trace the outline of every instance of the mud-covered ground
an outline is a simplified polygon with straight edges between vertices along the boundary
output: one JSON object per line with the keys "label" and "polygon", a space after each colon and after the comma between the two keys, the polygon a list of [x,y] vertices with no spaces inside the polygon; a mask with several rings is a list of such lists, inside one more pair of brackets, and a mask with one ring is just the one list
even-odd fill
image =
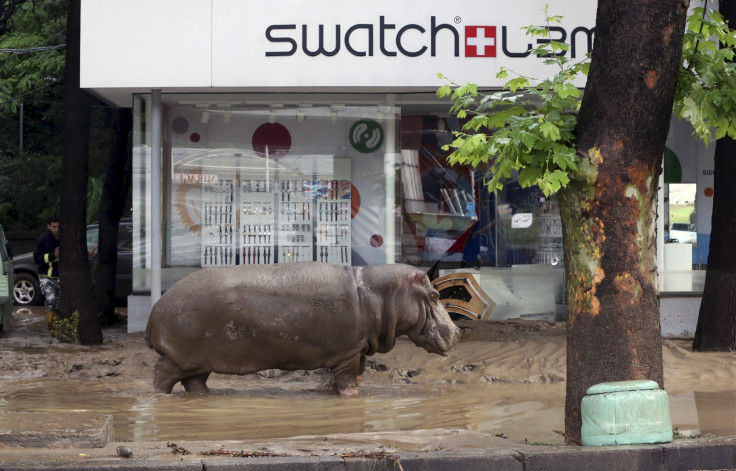
{"label": "mud-covered ground", "polygon": [[[151,386],[157,354],[146,347],[143,333],[127,334],[125,325],[104,329],[104,344],[92,347],[58,343],[49,337],[40,308],[16,310],[12,321],[0,335],[0,412],[12,412],[81,410],[114,416],[116,438],[128,441],[163,440],[264,439],[327,434],[381,433],[401,430],[419,434],[430,429],[459,430],[522,441],[560,444],[564,441],[558,432],[563,429],[566,361],[566,340],[564,323],[521,320],[461,323],[463,338],[446,357],[429,354],[402,337],[391,352],[370,357],[358,398],[339,398],[333,388],[331,375],[327,370],[284,372],[272,370],[244,376],[212,375],[208,383],[213,393],[206,397],[185,394],[179,384],[172,395],[154,394]],[[690,339],[663,339],[665,387],[670,397],[672,423],[683,432],[733,435],[736,431],[733,412],[736,408],[736,353],[693,353]]]}
{"label": "mud-covered ground", "polygon": [[[460,322],[463,333],[462,341],[452,350],[447,358],[429,354],[413,345],[406,337],[400,338],[395,349],[387,354],[377,354],[369,359],[364,382],[373,384],[433,382],[440,383],[505,382],[544,383],[564,381],[564,356],[565,328],[563,323],[540,321],[518,321],[474,322]],[[127,334],[125,325],[103,329],[103,345],[90,347],[61,343],[50,337],[38,308],[16,310],[12,321],[0,335],[0,379],[105,379],[150,380],[158,355],[145,345],[143,332]],[[330,374],[326,370],[290,372],[270,371],[253,375],[256,382],[268,377],[272,382],[305,380],[330,383]],[[218,381],[217,374],[211,380]]]}
{"label": "mud-covered ground", "polygon": [[[495,382],[500,383],[541,384],[565,382],[565,324],[560,322],[510,320],[482,322],[458,322],[463,332],[462,339],[447,357],[429,354],[402,337],[391,352],[370,357],[364,380],[364,385],[424,383],[450,384]],[[125,325],[103,329],[104,341],[102,345],[90,347],[59,343],[49,336],[40,308],[16,309],[11,322],[0,335],[0,379],[122,379],[130,381],[150,381],[158,354],[146,347],[143,332],[127,334]],[[707,384],[717,388],[733,384],[736,374],[736,353],[701,353],[692,351],[690,339],[663,339],[666,388],[677,391]],[[329,372],[320,370],[313,372],[281,372],[272,370],[242,377],[240,381],[269,379],[271,383],[305,381],[330,383]],[[218,381],[218,376],[214,375],[211,380]]]}

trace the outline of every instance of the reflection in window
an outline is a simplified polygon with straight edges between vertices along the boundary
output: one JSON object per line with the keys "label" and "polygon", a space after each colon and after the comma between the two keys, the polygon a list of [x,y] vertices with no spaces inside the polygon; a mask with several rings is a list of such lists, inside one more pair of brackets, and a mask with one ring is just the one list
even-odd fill
{"label": "reflection in window", "polygon": [[479,190],[475,171],[469,167],[449,164],[446,159],[449,153],[441,148],[453,139],[452,130],[459,130],[459,121],[455,118],[430,115],[418,116],[403,115],[401,121],[401,173],[403,196],[402,210],[404,217],[402,248],[404,261],[413,265],[427,266],[440,262],[444,264],[459,264],[464,266],[477,264],[480,257],[488,259],[489,239],[482,240],[478,230],[478,212],[487,208],[478,208]]}
{"label": "reflection in window", "polygon": [[666,212],[668,219],[665,223],[665,243],[697,244],[696,207],[695,202],[697,185],[690,183],[667,184],[668,194],[665,199],[666,203]]}

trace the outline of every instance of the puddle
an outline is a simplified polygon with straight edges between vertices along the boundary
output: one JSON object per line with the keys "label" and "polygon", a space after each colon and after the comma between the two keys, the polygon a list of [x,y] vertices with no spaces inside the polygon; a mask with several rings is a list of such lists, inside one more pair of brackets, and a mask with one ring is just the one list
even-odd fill
{"label": "puddle", "polygon": [[0,410],[44,412],[66,412],[73,410],[113,415],[116,440],[236,440],[344,433],[374,432],[439,428],[472,430],[490,434],[503,434],[514,440],[562,444],[562,437],[553,431],[563,429],[563,411],[557,404],[564,395],[564,385],[492,385],[470,391],[468,387],[416,388],[362,388],[360,397],[337,397],[331,390],[237,389],[237,380],[214,381],[211,395],[191,395],[184,393],[168,395],[145,392],[151,384],[140,382],[132,384],[86,382],[82,384],[56,381],[26,380],[2,382],[2,395],[5,402]]}
{"label": "puddle", "polygon": [[[93,382],[75,383],[55,381],[28,380],[3,382],[1,410],[36,412],[66,412],[73,410],[113,415],[116,440],[233,440],[281,438],[293,436],[431,429],[435,428],[460,429],[505,436],[512,440],[549,444],[563,444],[563,438],[555,431],[564,429],[564,384],[542,385],[514,385],[450,386],[431,389],[414,385],[409,388],[363,388],[359,397],[338,397],[330,390],[238,389],[238,380],[214,381],[211,395],[191,395],[184,393],[166,395],[147,392],[151,385],[146,382],[97,384]],[[670,396],[672,425],[687,436],[701,433],[722,436],[736,435],[736,391],[682,393]]]}

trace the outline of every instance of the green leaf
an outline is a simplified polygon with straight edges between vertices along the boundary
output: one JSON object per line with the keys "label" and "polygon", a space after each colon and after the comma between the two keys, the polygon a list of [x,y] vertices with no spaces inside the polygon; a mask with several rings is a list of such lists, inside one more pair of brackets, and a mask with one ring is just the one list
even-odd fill
{"label": "green leaf", "polygon": [[527,88],[529,85],[529,80],[524,77],[519,77],[506,82],[505,88],[509,89],[511,92],[515,92],[520,89]]}
{"label": "green leaf", "polygon": [[523,128],[519,128],[511,131],[511,135],[514,140],[524,145],[526,151],[530,151],[534,148],[537,138],[533,133]]}
{"label": "green leaf", "polygon": [[534,167],[524,167],[519,173],[519,178],[518,180],[520,185],[525,188],[530,187],[537,184],[542,177],[542,173],[541,169]]}
{"label": "green leaf", "polygon": [[452,92],[451,87],[446,84],[442,86],[437,90],[436,94],[439,98],[443,98],[449,96]]}
{"label": "green leaf", "polygon": [[540,129],[544,136],[544,137],[549,139],[553,141],[556,141],[560,139],[560,135],[559,128],[549,121],[545,121],[541,126]]}
{"label": "green leaf", "polygon": [[576,97],[580,97],[582,94],[581,90],[574,85],[570,83],[564,83],[554,88],[554,89],[561,98]]}

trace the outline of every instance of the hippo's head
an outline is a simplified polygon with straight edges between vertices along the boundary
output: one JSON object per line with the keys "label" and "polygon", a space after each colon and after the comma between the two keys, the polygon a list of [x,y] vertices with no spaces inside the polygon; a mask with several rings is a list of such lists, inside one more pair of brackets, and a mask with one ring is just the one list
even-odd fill
{"label": "hippo's head", "polygon": [[419,301],[419,316],[415,328],[407,333],[408,337],[417,345],[429,352],[444,355],[456,344],[460,337],[461,331],[453,322],[439,299],[439,292],[431,286],[426,274],[417,274],[412,282],[413,288],[420,290]]}

